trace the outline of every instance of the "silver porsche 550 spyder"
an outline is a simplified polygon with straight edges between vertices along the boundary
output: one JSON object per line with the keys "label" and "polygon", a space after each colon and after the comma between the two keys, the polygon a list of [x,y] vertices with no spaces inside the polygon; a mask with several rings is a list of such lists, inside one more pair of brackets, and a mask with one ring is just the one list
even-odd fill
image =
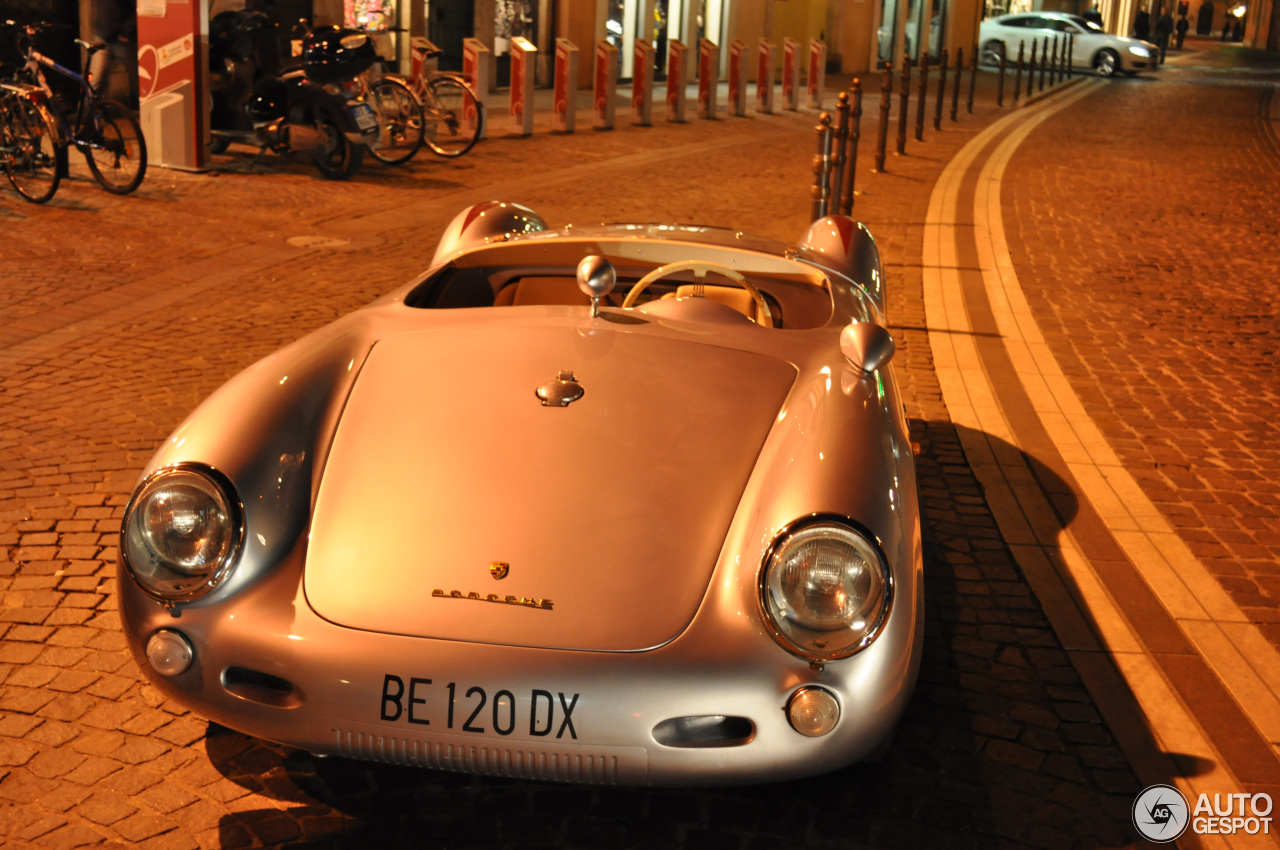
{"label": "silver porsche 550 spyder", "polygon": [[648,225],[548,228],[536,212],[495,201],[466,209],[449,225],[428,271],[409,285],[279,351],[229,381],[184,422],[151,460],[125,511],[120,552],[120,606],[129,645],[142,670],[163,693],[218,724],[320,754],[529,779],[636,785],[725,784],[779,780],[829,771],[882,753],[915,684],[922,638],[922,551],[912,448],[892,371],[881,264],[871,234],[848,217],[821,218],[794,247],[717,228]]}

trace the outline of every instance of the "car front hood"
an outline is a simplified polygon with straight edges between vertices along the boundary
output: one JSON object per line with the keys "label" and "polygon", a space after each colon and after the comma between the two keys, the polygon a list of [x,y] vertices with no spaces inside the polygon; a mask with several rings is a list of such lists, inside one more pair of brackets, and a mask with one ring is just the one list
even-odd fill
{"label": "car front hood", "polygon": [[[320,616],[355,629],[483,643],[597,651],[636,651],[663,645],[685,629],[704,595],[730,523],[761,448],[797,376],[795,366],[768,356],[660,335],[569,327],[511,325],[416,332],[384,339],[374,346],[356,382],[334,438],[313,513],[305,575],[306,598]],[[570,370],[585,393],[567,407],[544,407],[534,391]]]}

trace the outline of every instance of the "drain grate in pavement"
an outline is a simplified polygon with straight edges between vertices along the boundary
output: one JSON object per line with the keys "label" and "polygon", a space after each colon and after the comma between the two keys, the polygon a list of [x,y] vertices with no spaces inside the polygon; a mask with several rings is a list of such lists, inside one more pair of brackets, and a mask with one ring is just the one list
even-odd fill
{"label": "drain grate in pavement", "polygon": [[350,240],[316,235],[303,235],[290,237],[286,241],[290,246],[302,248],[317,248],[321,249],[345,247],[350,244]]}

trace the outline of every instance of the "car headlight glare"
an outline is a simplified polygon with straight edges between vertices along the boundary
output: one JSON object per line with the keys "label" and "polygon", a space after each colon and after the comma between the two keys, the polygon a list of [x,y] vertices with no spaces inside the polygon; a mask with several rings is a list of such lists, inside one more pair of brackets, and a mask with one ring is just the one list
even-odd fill
{"label": "car headlight glare", "polygon": [[1147,47],[1139,45],[1129,46],[1129,51],[1135,55],[1144,58],[1149,58],[1151,54]]}
{"label": "car headlight glare", "polygon": [[126,510],[122,527],[122,555],[129,573],[146,593],[165,601],[189,601],[207,593],[227,576],[237,557],[243,536],[241,511],[228,483],[213,471],[193,466],[181,466],[159,470],[144,481],[135,492]]}
{"label": "car headlight glare", "polygon": [[877,546],[860,532],[838,521],[818,521],[788,532],[777,540],[766,561],[761,583],[762,605],[778,641],[792,652],[817,661],[850,656],[871,642],[882,627],[891,599],[892,584]]}

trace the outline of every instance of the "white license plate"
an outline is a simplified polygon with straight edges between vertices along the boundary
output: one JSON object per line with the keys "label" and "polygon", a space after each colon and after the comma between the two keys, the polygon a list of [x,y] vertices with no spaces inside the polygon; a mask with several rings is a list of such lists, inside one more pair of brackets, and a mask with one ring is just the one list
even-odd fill
{"label": "white license plate", "polygon": [[376,128],[378,123],[376,114],[369,105],[361,103],[350,107],[356,121],[357,125],[362,132]]}

